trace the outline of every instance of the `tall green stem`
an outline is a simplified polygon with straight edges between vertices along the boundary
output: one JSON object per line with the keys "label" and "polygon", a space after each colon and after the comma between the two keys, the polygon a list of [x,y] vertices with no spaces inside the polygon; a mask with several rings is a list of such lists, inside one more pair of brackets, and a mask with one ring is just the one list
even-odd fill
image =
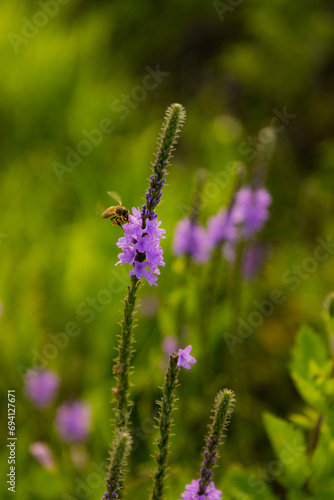
{"label": "tall green stem", "polygon": [[175,397],[174,393],[178,380],[178,374],[180,369],[177,365],[179,356],[174,352],[170,357],[169,365],[166,372],[163,389],[163,395],[162,399],[159,403],[160,407],[158,420],[159,436],[156,444],[158,449],[155,455],[155,459],[157,466],[154,472],[153,490],[150,497],[150,500],[162,500],[165,486],[165,480],[167,472],[167,460],[170,434],[172,423],[171,414],[173,410]]}
{"label": "tall green stem", "polygon": [[121,333],[118,338],[118,355],[116,359],[116,365],[114,365],[114,370],[116,378],[116,387],[113,392],[116,402],[115,415],[116,429],[119,430],[128,426],[129,418],[132,404],[129,397],[129,376],[131,372],[131,360],[133,352],[133,334],[132,336],[134,317],[134,313],[136,304],[137,292],[141,282],[135,277],[131,277],[131,285],[128,286],[128,293],[124,300],[124,315],[121,324]]}

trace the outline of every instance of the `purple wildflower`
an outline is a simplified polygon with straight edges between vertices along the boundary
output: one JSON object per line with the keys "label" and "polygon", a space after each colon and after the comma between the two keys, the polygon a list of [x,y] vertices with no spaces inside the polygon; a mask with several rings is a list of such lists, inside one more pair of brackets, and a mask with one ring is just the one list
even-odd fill
{"label": "purple wildflower", "polygon": [[173,253],[177,256],[188,255],[192,257],[195,262],[202,263],[208,262],[209,254],[209,248],[207,236],[205,229],[200,224],[193,223],[187,216],[179,221],[174,232],[173,249]]}
{"label": "purple wildflower", "polygon": [[263,226],[269,217],[268,207],[271,205],[272,199],[269,193],[264,187],[253,191],[250,187],[242,187],[236,194],[235,201],[232,207],[231,216],[233,223],[242,228],[242,236],[248,238],[261,230]]}
{"label": "purple wildflower", "polygon": [[56,468],[54,457],[52,452],[50,448],[46,443],[42,442],[34,442],[29,447],[29,451],[34,458],[46,469],[51,471]]}
{"label": "purple wildflower", "polygon": [[122,264],[126,263],[133,264],[134,268],[129,273],[130,276],[136,276],[139,280],[145,277],[150,285],[157,285],[157,275],[161,274],[157,266],[164,266],[165,264],[162,256],[163,252],[160,246],[160,239],[164,238],[165,230],[159,228],[161,223],[155,218],[151,220],[146,219],[144,227],[140,211],[134,208],[132,208],[133,215],[129,215],[129,223],[124,226],[125,236],[118,239],[117,246],[124,251],[118,255],[119,260],[116,264]]}
{"label": "purple wildflower", "polygon": [[92,418],[90,405],[84,401],[76,400],[78,401],[66,401],[58,408],[55,423],[58,432],[62,440],[67,443],[80,442],[86,441],[91,429],[91,418]]}
{"label": "purple wildflower", "polygon": [[196,359],[189,355],[192,349],[192,348],[191,344],[184,349],[185,350],[179,349],[178,353],[179,357],[178,364],[179,367],[183,367],[187,369],[190,369],[191,367],[189,363],[194,364],[196,363]]}
{"label": "purple wildflower", "polygon": [[54,400],[56,398],[60,382],[60,378],[58,374],[50,370],[29,369],[25,374],[25,379],[24,394],[34,405],[37,409],[43,409],[49,407]]}
{"label": "purple wildflower", "polygon": [[182,500],[222,500],[222,492],[216,488],[213,482],[210,483],[206,489],[205,493],[200,495],[199,490],[200,485],[199,484],[200,480],[193,480],[190,485],[186,485],[185,492],[181,494]]}

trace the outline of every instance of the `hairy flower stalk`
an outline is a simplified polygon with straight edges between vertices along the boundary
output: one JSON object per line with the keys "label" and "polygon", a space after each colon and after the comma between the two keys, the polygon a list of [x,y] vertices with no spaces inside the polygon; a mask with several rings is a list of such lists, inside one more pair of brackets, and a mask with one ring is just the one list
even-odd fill
{"label": "hairy flower stalk", "polygon": [[153,489],[149,500],[162,500],[164,492],[164,485],[167,472],[167,460],[171,428],[173,420],[171,418],[171,414],[174,408],[175,397],[174,392],[177,385],[179,371],[180,369],[178,365],[179,355],[175,353],[170,355],[169,364],[166,371],[163,389],[163,394],[162,399],[159,403],[160,408],[158,421],[159,435],[156,445],[158,449],[155,454],[156,468],[154,472]]}
{"label": "hairy flower stalk", "polygon": [[132,404],[129,400],[129,376],[131,368],[131,360],[133,349],[132,331],[134,318],[133,318],[136,302],[136,297],[137,291],[140,285],[140,281],[135,277],[131,277],[131,285],[128,286],[128,294],[124,301],[124,316],[121,325],[121,332],[118,343],[118,354],[114,368],[115,377],[117,382],[116,388],[113,392],[116,402],[115,414],[116,428],[119,429],[127,427]]}
{"label": "hairy flower stalk", "polygon": [[173,104],[167,110],[160,137],[160,143],[153,169],[149,190],[146,196],[146,202],[141,213],[134,208],[133,213],[128,216],[128,223],[124,224],[124,236],[119,239],[116,245],[123,250],[118,256],[120,261],[116,264],[129,264],[133,266],[129,274],[131,280],[124,301],[124,311],[117,348],[118,353],[113,370],[116,380],[116,387],[112,390],[115,403],[115,437],[113,443],[113,458],[108,474],[107,484],[109,488],[103,499],[120,498],[121,481],[124,474],[125,457],[128,453],[131,445],[128,435],[129,422],[132,403],[129,396],[131,365],[133,350],[133,331],[134,315],[136,306],[137,292],[143,277],[147,279],[148,283],[156,285],[157,277],[160,272],[157,266],[164,265],[160,240],[165,232],[163,229],[159,229],[160,224],[154,211],[160,200],[167,170],[171,155],[185,117],[184,108],[179,104]]}
{"label": "hairy flower stalk", "polygon": [[225,389],[217,394],[214,405],[213,412],[212,423],[210,426],[210,431],[206,441],[205,449],[203,453],[204,457],[201,470],[201,478],[199,482],[199,490],[198,492],[201,496],[205,494],[212,480],[213,471],[212,470],[216,463],[216,459],[218,455],[218,445],[222,443],[223,433],[227,428],[233,408],[235,400],[234,394],[231,390]]}
{"label": "hairy flower stalk", "polygon": [[165,178],[172,154],[186,116],[185,110],[181,104],[172,104],[167,110],[158,143],[158,147],[154,163],[153,164],[153,172],[150,178],[150,183],[148,191],[146,194],[146,202],[142,208],[143,229],[145,226],[145,221],[147,218],[151,219],[156,218],[156,214],[153,213],[162,196],[162,189],[166,180]]}
{"label": "hairy flower stalk", "polygon": [[146,198],[146,204],[141,215],[137,210],[133,208],[133,215],[129,215],[130,222],[124,225],[125,236],[119,239],[117,244],[123,251],[119,256],[119,264],[128,263],[134,265],[129,274],[131,278],[131,284],[128,288],[128,293],[125,299],[124,317],[121,323],[122,328],[118,344],[118,355],[114,369],[116,375],[117,383],[114,393],[117,405],[116,410],[116,426],[118,430],[128,424],[131,405],[128,394],[129,386],[129,373],[131,369],[133,316],[136,304],[136,296],[142,277],[146,278],[150,285],[157,283],[158,265],[164,265],[159,241],[163,236],[165,231],[159,228],[160,223],[153,211],[160,201],[162,194],[162,188],[165,182],[164,176],[181,127],[185,118],[185,109],[179,104],[173,104],[167,110],[160,137],[160,143],[150,182],[150,186]]}
{"label": "hairy flower stalk", "polygon": [[233,408],[235,400],[234,394],[231,390],[225,389],[217,394],[214,405],[213,410],[212,422],[210,426],[210,431],[206,439],[205,447],[203,452],[204,458],[202,465],[200,479],[194,480],[190,484],[185,486],[185,492],[181,494],[182,500],[221,500],[222,496],[222,492],[216,488],[212,480],[212,470],[216,465],[216,460],[218,456],[218,445],[222,443],[223,433],[227,428]]}
{"label": "hairy flower stalk", "polygon": [[129,454],[131,446],[131,436],[126,432],[120,432],[115,438],[112,451],[110,455],[110,464],[108,468],[108,472],[106,482],[106,492],[104,495],[102,500],[111,500],[120,498],[121,482],[123,480],[124,468],[126,463],[126,459]]}

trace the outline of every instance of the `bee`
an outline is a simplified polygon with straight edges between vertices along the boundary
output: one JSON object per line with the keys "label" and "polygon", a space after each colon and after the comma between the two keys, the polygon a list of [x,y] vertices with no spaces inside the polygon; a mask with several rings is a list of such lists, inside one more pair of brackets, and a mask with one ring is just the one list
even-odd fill
{"label": "bee", "polygon": [[112,206],[108,208],[103,212],[102,217],[105,218],[110,218],[112,225],[117,225],[121,227],[125,223],[129,222],[129,210],[123,206],[118,194],[114,192],[108,192],[108,195],[112,197],[118,204],[117,206]]}

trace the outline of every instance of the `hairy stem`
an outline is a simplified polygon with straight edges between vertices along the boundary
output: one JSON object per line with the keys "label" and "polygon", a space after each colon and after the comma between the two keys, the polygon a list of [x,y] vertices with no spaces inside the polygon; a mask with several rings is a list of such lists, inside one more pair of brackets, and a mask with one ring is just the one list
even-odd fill
{"label": "hairy stem", "polygon": [[177,365],[179,354],[174,353],[170,355],[169,365],[165,375],[162,400],[159,403],[160,408],[159,412],[158,425],[160,435],[159,436],[156,444],[158,449],[155,455],[155,459],[157,466],[154,472],[153,489],[149,500],[162,500],[164,492],[166,475],[167,475],[167,462],[170,434],[172,423],[171,414],[174,408],[174,403],[175,397],[174,393],[178,380],[178,374],[180,369]]}
{"label": "hairy stem", "polygon": [[129,393],[129,376],[131,372],[131,360],[133,352],[133,328],[135,305],[136,307],[137,292],[141,282],[135,276],[131,278],[131,285],[128,286],[128,293],[124,300],[124,314],[121,323],[121,333],[118,338],[118,355],[116,359],[116,365],[114,365],[114,371],[116,378],[116,387],[113,392],[116,402],[115,415],[116,429],[119,430],[128,426],[132,403],[130,402]]}

